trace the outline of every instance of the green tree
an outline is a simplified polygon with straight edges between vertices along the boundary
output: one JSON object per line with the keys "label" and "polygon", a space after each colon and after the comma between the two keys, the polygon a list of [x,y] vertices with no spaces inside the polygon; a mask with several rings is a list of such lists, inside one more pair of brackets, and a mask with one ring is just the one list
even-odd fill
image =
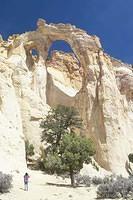
{"label": "green tree", "polygon": [[47,116],[45,121],[42,121],[40,126],[43,128],[42,135],[41,137],[42,141],[47,141],[45,142],[49,143],[49,149],[53,150],[54,152],[54,148],[56,150],[59,144],[62,139],[62,136],[69,133],[69,132],[73,132],[75,128],[80,129],[81,129],[82,125],[82,121],[79,116],[79,113],[72,107],[68,107],[60,105],[59,104],[56,108],[52,108],[49,112]]}
{"label": "green tree", "polygon": [[89,164],[91,161],[91,156],[93,156],[95,152],[93,144],[91,140],[89,139],[84,138],[80,136],[78,136],[73,133],[69,135],[64,135],[60,147],[60,153],[59,157],[61,158],[62,166],[64,166],[63,170],[67,172],[69,172],[71,180],[71,185],[74,185],[74,174],[75,174],[80,171],[83,167],[83,163],[85,163]]}
{"label": "green tree", "polygon": [[42,134],[42,141],[45,141],[44,140],[49,143],[48,147],[46,149],[46,156],[44,159],[44,164],[45,170],[50,173],[55,173],[60,174],[69,173],[71,180],[71,185],[74,186],[74,174],[80,171],[80,170],[83,166],[83,162],[88,163],[91,161],[91,156],[95,155],[95,151],[94,146],[91,140],[77,135],[75,133],[76,130],[81,128],[82,126],[82,122],[79,116],[77,111],[73,108],[71,108],[63,106],[59,106],[55,109],[52,109],[49,113],[46,119],[47,120],[42,123],[41,122],[41,127],[44,128]]}

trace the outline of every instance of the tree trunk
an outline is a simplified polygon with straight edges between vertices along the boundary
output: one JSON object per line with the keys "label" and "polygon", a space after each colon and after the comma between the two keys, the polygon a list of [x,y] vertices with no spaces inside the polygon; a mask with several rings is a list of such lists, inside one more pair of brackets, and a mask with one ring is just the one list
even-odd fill
{"label": "tree trunk", "polygon": [[62,134],[60,132],[58,136],[57,137],[56,142],[56,146],[57,148],[61,139]]}
{"label": "tree trunk", "polygon": [[70,166],[70,173],[71,185],[73,188],[75,186],[74,175],[73,171]]}

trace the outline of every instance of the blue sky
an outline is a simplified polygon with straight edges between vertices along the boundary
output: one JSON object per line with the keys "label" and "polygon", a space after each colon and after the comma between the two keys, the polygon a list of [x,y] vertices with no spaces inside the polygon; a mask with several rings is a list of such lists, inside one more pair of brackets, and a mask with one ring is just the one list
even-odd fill
{"label": "blue sky", "polygon": [[[93,34],[99,36],[103,47],[106,52],[114,57],[122,60],[128,63],[133,63],[133,0],[0,0],[0,32],[5,39],[9,35],[15,33],[22,33],[26,31],[35,30],[36,26],[36,22],[38,18],[43,18],[49,23],[56,23],[60,22],[65,23],[70,23],[76,25],[76,26],[85,30],[90,34]],[[62,45],[56,45],[62,48],[67,48]]]}

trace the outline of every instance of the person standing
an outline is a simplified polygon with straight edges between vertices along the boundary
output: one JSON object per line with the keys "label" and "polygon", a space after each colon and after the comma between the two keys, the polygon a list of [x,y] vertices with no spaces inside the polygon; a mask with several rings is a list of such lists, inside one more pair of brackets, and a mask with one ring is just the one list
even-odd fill
{"label": "person standing", "polygon": [[28,174],[29,173],[25,173],[24,178],[24,190],[27,191],[28,191],[28,187],[29,179],[30,178]]}

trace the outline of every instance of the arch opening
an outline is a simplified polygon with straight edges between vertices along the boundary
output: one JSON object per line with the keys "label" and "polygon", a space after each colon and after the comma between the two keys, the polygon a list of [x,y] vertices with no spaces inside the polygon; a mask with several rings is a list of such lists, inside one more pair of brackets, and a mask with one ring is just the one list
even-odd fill
{"label": "arch opening", "polygon": [[39,59],[39,50],[38,52],[37,48],[32,47],[34,48],[30,47],[32,48],[26,48],[28,47],[25,48],[26,52],[26,64],[29,70],[32,71],[33,71],[33,69],[36,61],[37,63]]}
{"label": "arch opening", "polygon": [[50,53],[55,50],[56,51],[61,51],[67,53],[69,52],[73,53],[73,50],[72,49],[68,43],[62,40],[57,40],[53,42],[50,47],[48,51],[48,56],[50,56]]}
{"label": "arch opening", "polygon": [[52,54],[52,52],[56,51],[64,53],[68,54],[67,53],[74,55],[72,56],[75,57],[76,61],[77,60],[79,64],[80,66],[80,64],[79,60],[77,56],[73,50],[73,49],[70,44],[66,41],[62,39],[59,40],[58,38],[57,40],[53,41],[48,49],[48,55],[46,60],[51,58]]}
{"label": "arch opening", "polygon": [[76,55],[71,47],[69,43],[63,40],[56,40],[54,41],[53,41],[48,50],[48,54],[46,60],[47,61],[51,60],[53,55],[57,53],[58,52],[59,54],[66,55],[70,55],[76,62],[80,67],[80,63]]}
{"label": "arch opening", "polygon": [[35,48],[33,48],[29,51],[31,51],[32,56],[34,56],[38,57],[39,55],[39,53],[37,49]]}
{"label": "arch opening", "polygon": [[46,65],[50,66],[49,65],[49,63],[52,64],[53,68],[55,65],[57,68],[60,67],[59,64],[62,64],[62,67],[65,67],[67,69],[71,80],[71,76],[76,72],[74,71],[79,72],[80,66],[79,60],[77,58],[70,45],[66,41],[62,40],[55,40],[51,45],[49,48],[48,53],[48,55],[46,61]]}
{"label": "arch opening", "polygon": [[48,79],[47,90],[49,91],[47,94],[47,103],[51,106],[55,106],[57,102],[59,104],[70,105],[74,106],[74,98],[81,88],[82,86],[82,77],[80,73],[81,67],[80,69],[80,64],[76,56],[71,47],[66,41],[62,40],[55,40],[50,46],[48,51],[48,55],[46,60],[46,64],[48,72]]}

